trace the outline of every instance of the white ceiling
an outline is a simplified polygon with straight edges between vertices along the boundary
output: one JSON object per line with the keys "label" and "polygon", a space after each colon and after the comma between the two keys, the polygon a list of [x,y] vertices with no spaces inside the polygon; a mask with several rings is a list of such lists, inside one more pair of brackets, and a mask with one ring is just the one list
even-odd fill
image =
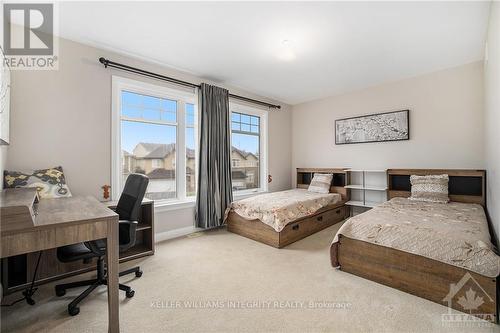
{"label": "white ceiling", "polygon": [[490,2],[336,2],[332,3],[280,2],[269,3],[263,2],[246,3],[224,2],[215,3],[115,2],[60,3],[60,35],[70,39],[133,54],[219,82],[287,103],[294,104],[451,67],[483,59]]}

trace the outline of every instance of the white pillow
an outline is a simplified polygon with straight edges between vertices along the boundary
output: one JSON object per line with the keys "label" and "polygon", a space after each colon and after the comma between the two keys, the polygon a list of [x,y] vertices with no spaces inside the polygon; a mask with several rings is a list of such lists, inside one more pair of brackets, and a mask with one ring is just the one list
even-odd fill
{"label": "white pillow", "polygon": [[308,188],[308,191],[317,193],[321,193],[326,194],[330,192],[330,188],[333,177],[333,174],[327,174],[315,173],[313,178]]}

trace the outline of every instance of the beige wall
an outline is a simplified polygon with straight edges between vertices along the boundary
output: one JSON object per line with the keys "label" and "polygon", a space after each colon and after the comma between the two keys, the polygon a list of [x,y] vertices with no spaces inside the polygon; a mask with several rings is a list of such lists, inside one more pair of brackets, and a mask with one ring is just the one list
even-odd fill
{"label": "beige wall", "polygon": [[[348,94],[302,104],[293,107],[292,126],[293,167],[347,167],[371,169],[378,168],[484,168],[483,125],[483,66],[481,62],[471,64],[397,82],[389,83]],[[334,121],[341,118],[401,109],[410,109],[410,141],[340,145],[334,145]]]}
{"label": "beige wall", "polygon": [[485,148],[488,187],[487,200],[488,202],[487,207],[497,238],[500,238],[500,135],[500,3],[496,2],[492,2],[487,43],[487,61],[485,61],[485,138],[486,150]]}
{"label": "beige wall", "polygon": [[[200,78],[161,66],[63,39],[60,42],[59,71],[12,71],[11,143],[7,168],[18,169],[43,168],[60,165],[64,167],[66,178],[72,192],[77,195],[92,195],[99,198],[102,194],[100,187],[104,184],[110,184],[111,168],[111,75],[118,75],[143,80],[157,84],[164,84],[160,81],[143,79],[136,75],[128,75],[122,72],[106,69],[97,61],[102,55],[113,60],[196,83],[202,82]],[[291,158],[290,135],[291,115],[286,104],[281,111],[271,111],[269,115],[269,171],[273,176],[274,181],[270,186],[270,190],[290,189]],[[159,214],[156,219],[158,232],[193,225],[193,208]],[[232,93],[243,94],[252,98],[261,98],[228,86]]]}

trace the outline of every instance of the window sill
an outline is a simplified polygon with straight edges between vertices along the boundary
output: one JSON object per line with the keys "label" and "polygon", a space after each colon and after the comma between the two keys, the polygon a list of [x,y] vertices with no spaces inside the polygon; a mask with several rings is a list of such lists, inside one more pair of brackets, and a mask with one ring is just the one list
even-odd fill
{"label": "window sill", "polygon": [[266,193],[268,193],[268,191],[266,190],[257,190],[255,191],[240,191],[236,193],[233,193],[233,197],[234,201],[236,201],[244,199],[258,195]]}
{"label": "window sill", "polygon": [[[196,198],[184,200],[183,201],[177,200],[179,201],[171,201],[155,202],[155,212],[158,213],[183,209],[194,208],[196,204]],[[238,193],[234,193],[233,196],[234,200],[236,201],[244,199],[258,195],[263,194],[269,192],[266,190],[260,190],[256,191],[242,191]]]}
{"label": "window sill", "polygon": [[194,208],[196,203],[196,199],[194,198],[192,199],[188,199],[180,201],[181,200],[167,202],[169,201],[157,202],[155,202],[155,212],[158,213],[183,209]]}

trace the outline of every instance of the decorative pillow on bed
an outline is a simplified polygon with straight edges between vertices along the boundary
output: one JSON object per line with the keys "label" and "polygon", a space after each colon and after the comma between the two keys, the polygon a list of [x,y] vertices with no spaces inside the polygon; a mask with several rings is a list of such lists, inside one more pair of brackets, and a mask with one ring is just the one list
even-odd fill
{"label": "decorative pillow on bed", "polygon": [[4,171],[4,187],[7,188],[32,187],[36,187],[40,198],[50,198],[71,197],[71,194],[66,183],[62,167],[56,167],[47,169],[37,170],[30,172]]}
{"label": "decorative pillow on bed", "polygon": [[448,186],[449,178],[447,174],[441,175],[429,175],[423,176],[411,175],[410,180],[412,186],[411,189],[411,200],[441,203],[445,203],[449,202],[448,191]]}
{"label": "decorative pillow on bed", "polygon": [[321,193],[326,194],[330,192],[330,188],[333,177],[333,174],[327,174],[315,173],[313,178],[308,188],[308,191],[317,193]]}

